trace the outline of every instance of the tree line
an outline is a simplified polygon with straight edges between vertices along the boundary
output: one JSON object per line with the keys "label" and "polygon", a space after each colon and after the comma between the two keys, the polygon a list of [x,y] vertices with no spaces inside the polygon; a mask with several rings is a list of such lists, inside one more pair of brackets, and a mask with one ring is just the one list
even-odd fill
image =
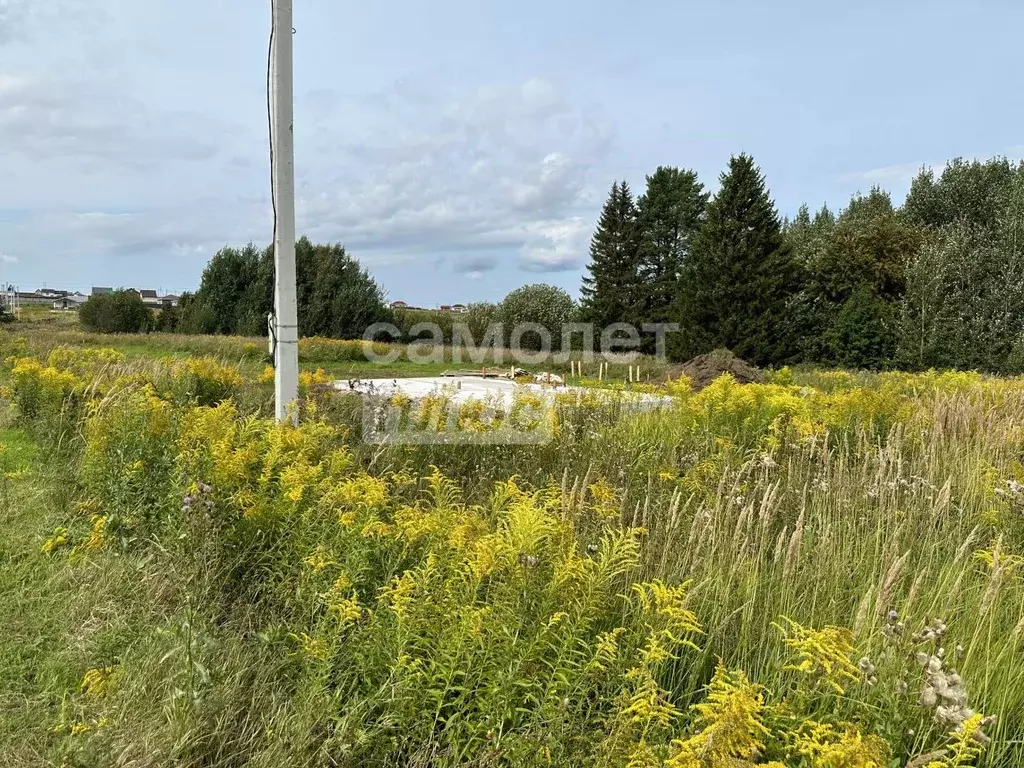
{"label": "tree line", "polygon": [[[510,291],[500,303],[482,302],[469,304],[465,315],[444,311],[391,308],[386,304],[384,291],[363,267],[340,244],[314,244],[305,236],[296,242],[297,313],[301,335],[349,339],[362,338],[367,328],[376,324],[391,324],[396,331],[380,338],[401,342],[428,340],[449,344],[460,340],[456,325],[462,323],[474,343],[489,342],[501,345],[516,341],[530,349],[540,348],[541,338],[533,330],[514,338],[513,328],[531,322],[550,330],[555,349],[559,348],[562,326],[576,319],[577,305],[564,289],[544,284],[527,285]],[[215,254],[204,269],[198,291],[182,295],[179,305],[153,312],[134,291],[122,290],[90,297],[80,310],[80,322],[89,329],[111,333],[162,331],[195,334],[267,335],[267,316],[273,309],[274,254],[272,246],[261,249],[251,243],[241,248],[224,247]]]}
{"label": "tree line", "polygon": [[[242,248],[226,247],[215,253],[204,270],[199,290],[183,295],[178,306],[153,313],[135,293],[126,290],[90,297],[80,311],[80,319],[86,327],[107,332],[169,331],[194,334],[222,334],[267,335],[267,316],[274,307],[274,254],[272,246],[261,249],[250,243]],[[314,244],[305,236],[296,242],[296,276],[298,321],[303,335],[359,339],[367,326],[393,318],[385,304],[383,291],[364,268],[338,244]]]}
{"label": "tree line", "polygon": [[[855,196],[837,215],[826,206],[812,213],[805,204],[792,219],[780,218],[761,171],[750,156],[733,156],[712,196],[692,170],[661,166],[646,178],[646,189],[636,198],[625,181],[614,182],[594,232],[578,305],[560,288],[541,284],[517,288],[500,302],[470,304],[468,314],[390,309],[380,286],[341,245],[296,241],[296,264],[299,325],[302,335],[357,339],[374,323],[394,323],[398,342],[437,337],[421,324],[438,325],[444,343],[456,342],[455,323],[465,323],[477,344],[500,322],[504,331],[490,341],[507,345],[516,324],[536,323],[548,329],[557,350],[564,323],[590,322],[598,332],[614,324],[676,324],[680,330],[668,335],[668,355],[679,361],[722,346],[759,365],[806,363],[855,368],[963,368],[1005,373],[1024,372],[1024,165],[998,157],[985,162],[953,160],[938,174],[922,168],[900,207],[880,187]],[[197,292],[183,296],[179,307],[154,314],[129,292],[90,298],[80,313],[85,326],[115,332],[158,330],[198,333],[265,335],[273,301],[273,249],[223,247],[208,263]],[[530,349],[538,346],[538,335],[529,333],[517,340]],[[655,334],[644,334],[641,348],[654,352]]]}
{"label": "tree line", "polygon": [[889,193],[877,187],[856,196],[836,215],[825,206],[813,214],[805,204],[791,221],[781,219],[767,189],[763,175],[749,155],[733,156],[712,197],[691,170],[661,166],[646,178],[646,191],[635,199],[626,182],[614,182],[591,241],[590,259],[581,289],[581,318],[597,325],[673,322],[680,327],[670,338],[669,355],[680,360],[721,346],[762,366],[804,362],[860,368],[901,368],[956,367],[1007,373],[1024,371],[1024,166],[999,157],[985,162],[952,160],[939,175],[922,168],[901,207],[894,206]]}
{"label": "tree line", "polygon": [[[464,323],[477,343],[497,324],[507,329],[493,340],[498,344],[509,343],[514,325],[533,321],[559,334],[561,325],[575,318],[577,305],[563,289],[543,284],[526,286],[513,290],[499,303],[482,302],[468,305],[466,315],[443,311],[393,309],[386,304],[384,291],[363,267],[340,244],[315,244],[304,237],[296,242],[296,269],[298,322],[301,335],[351,339],[362,338],[367,329],[376,324],[390,324],[398,331],[380,337],[402,343],[424,338],[449,344],[455,340],[455,323]],[[251,243],[240,249],[225,247],[215,254],[204,270],[198,292],[183,297],[175,330],[186,333],[267,335],[267,315],[273,310],[274,248],[259,249]],[[527,334],[522,340],[526,346],[537,346],[537,335]]]}

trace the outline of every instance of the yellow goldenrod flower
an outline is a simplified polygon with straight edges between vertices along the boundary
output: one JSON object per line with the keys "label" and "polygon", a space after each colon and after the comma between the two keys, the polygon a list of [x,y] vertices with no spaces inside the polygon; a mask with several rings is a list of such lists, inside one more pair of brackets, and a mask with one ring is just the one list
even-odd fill
{"label": "yellow goldenrod flower", "polygon": [[844,693],[844,684],[861,680],[857,668],[851,660],[857,653],[852,644],[852,633],[848,629],[830,626],[819,629],[806,628],[787,617],[782,617],[788,627],[774,625],[784,633],[784,644],[794,652],[794,661],[783,668],[796,671],[823,681],[839,694]]}
{"label": "yellow goldenrod flower", "polygon": [[749,681],[742,671],[727,671],[720,659],[709,687],[706,702],[695,704],[693,708],[698,714],[696,721],[698,732],[687,740],[673,742],[674,756],[667,764],[673,768],[685,766],[698,755],[713,766],[727,766],[735,759],[753,760],[764,750],[766,738],[770,735],[763,723],[764,705],[762,689]]}
{"label": "yellow goldenrod flower", "polygon": [[888,746],[884,740],[874,735],[865,736],[850,724],[834,725],[807,720],[800,724],[799,730],[794,736],[794,750],[796,754],[812,759],[814,765],[823,768],[887,768],[890,759]]}
{"label": "yellow goldenrod flower", "polygon": [[92,668],[86,671],[81,682],[81,689],[84,695],[95,697],[101,697],[107,694],[113,690],[116,684],[118,675],[118,670],[114,667],[109,666],[102,668]]}

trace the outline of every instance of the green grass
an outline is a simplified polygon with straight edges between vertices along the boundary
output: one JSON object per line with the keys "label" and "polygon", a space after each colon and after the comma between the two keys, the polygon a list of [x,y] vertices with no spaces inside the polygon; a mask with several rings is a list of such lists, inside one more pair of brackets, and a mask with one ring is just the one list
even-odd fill
{"label": "green grass", "polygon": [[[208,355],[236,365],[250,378],[256,378],[269,362],[267,340],[259,337],[211,336],[154,333],[148,334],[103,334],[87,332],[65,318],[60,323],[35,321],[16,324],[5,331],[0,330],[0,338],[18,336],[28,339],[30,351],[38,355],[60,345],[79,347],[108,347],[118,350],[131,360],[146,360],[162,357],[182,359],[197,355]],[[405,346],[398,347],[402,354],[394,362],[373,362],[366,360],[357,341],[347,346],[336,345],[330,340],[303,340],[300,344],[300,370],[312,371],[321,369],[338,379],[359,378],[394,378],[436,376],[446,371],[491,369],[505,371],[514,363],[510,352],[502,351],[501,363],[495,362],[494,353],[489,351],[481,363],[474,362],[464,353],[460,362],[454,362],[451,348],[445,349],[443,362],[422,362],[411,360]],[[642,355],[640,362],[645,380],[663,381],[670,367],[664,362]],[[560,359],[550,359],[542,362],[514,364],[530,372],[553,371],[567,376],[570,364]],[[628,364],[614,361],[608,364],[607,381],[626,383],[628,377]],[[596,380],[598,361],[586,363],[585,376]]]}
{"label": "green grass", "polygon": [[0,540],[0,670],[0,756],[4,765],[18,766],[46,765],[53,741],[52,729],[57,723],[61,700],[60,691],[74,690],[80,678],[67,644],[71,631],[68,598],[74,590],[74,574],[66,560],[42,556],[40,548],[52,529],[67,517],[49,475],[53,470],[42,458],[37,445],[23,429],[0,429],[0,440],[4,477],[0,491],[4,535]]}

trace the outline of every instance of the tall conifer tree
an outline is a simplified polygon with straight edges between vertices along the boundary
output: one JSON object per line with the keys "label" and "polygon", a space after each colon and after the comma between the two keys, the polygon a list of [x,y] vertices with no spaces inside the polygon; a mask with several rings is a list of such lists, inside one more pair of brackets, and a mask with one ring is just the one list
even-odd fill
{"label": "tall conifer tree", "polygon": [[691,355],[722,346],[759,365],[776,362],[787,357],[787,325],[784,318],[795,287],[793,258],[782,232],[779,216],[765,186],[763,175],[749,156],[742,154],[731,158],[728,170],[720,176],[721,187],[708,207],[706,217],[694,240],[692,253],[683,265],[677,312],[683,328],[684,354]]}
{"label": "tall conifer tree", "polygon": [[693,170],[659,166],[653,174],[647,177],[647,189],[637,202],[640,234],[639,276],[643,287],[640,312],[644,322],[661,323],[671,321],[673,313],[672,308],[677,298],[682,267],[689,258],[694,238],[703,218],[709,197]]}
{"label": "tall conifer tree", "polygon": [[582,318],[587,322],[594,323],[597,337],[604,327],[616,322],[638,323],[639,319],[636,308],[639,279],[638,274],[638,236],[636,207],[628,184],[624,181],[614,183],[603,209],[590,245],[590,259],[581,289]]}

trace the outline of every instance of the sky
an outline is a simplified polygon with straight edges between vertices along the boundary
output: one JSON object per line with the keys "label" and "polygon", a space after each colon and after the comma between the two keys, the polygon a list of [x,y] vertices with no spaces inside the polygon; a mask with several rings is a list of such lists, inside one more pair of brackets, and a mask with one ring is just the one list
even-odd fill
{"label": "sky", "polygon": [[[940,168],[948,158],[1024,155],[1024,101],[1018,97],[1024,4],[1017,2],[800,2],[644,0],[615,4],[597,0],[396,0],[358,3],[347,0],[295,0],[295,122],[298,231],[316,241],[340,242],[369,270],[391,299],[422,306],[501,299],[511,288],[544,281],[577,293],[593,227],[613,180],[626,179],[637,194],[658,164],[694,168],[711,191],[731,155],[747,151],[761,167],[781,215],[792,215],[801,203],[841,209],[853,194],[881,184],[899,201],[922,164]],[[255,0],[0,0],[0,283],[88,290],[91,285],[150,287],[177,292],[196,288],[209,256],[225,245],[269,242],[272,231],[265,87],[271,3]]]}

